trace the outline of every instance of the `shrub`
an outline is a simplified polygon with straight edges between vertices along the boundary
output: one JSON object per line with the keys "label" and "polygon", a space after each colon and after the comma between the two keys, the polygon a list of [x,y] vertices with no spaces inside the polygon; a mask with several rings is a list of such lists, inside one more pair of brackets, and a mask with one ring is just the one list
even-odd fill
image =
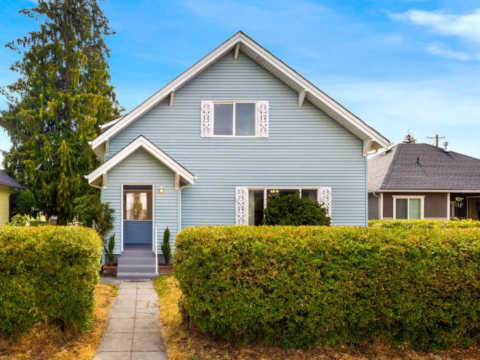
{"label": "shrub", "polygon": [[372,227],[395,228],[412,229],[423,228],[427,229],[446,228],[475,228],[480,227],[480,222],[472,220],[416,220],[404,220],[396,219],[394,220],[369,220],[369,226]]}
{"label": "shrub", "polygon": [[33,193],[29,190],[25,189],[26,190],[13,189],[10,199],[12,206],[12,213],[22,215],[32,215],[34,211],[35,201]]}
{"label": "shrub", "polygon": [[32,226],[45,226],[49,225],[49,222],[47,221],[43,221],[31,220],[29,225]]}
{"label": "shrub", "polygon": [[85,195],[74,200],[75,207],[74,211],[80,225],[92,228],[94,228],[103,239],[113,228],[114,218],[113,214],[115,210],[111,208],[108,203],[102,203],[98,195]]}
{"label": "shrub", "polygon": [[200,330],[210,335],[225,339],[272,344],[288,348],[304,348],[314,345],[363,344],[380,340],[386,344],[422,349],[447,348],[455,346],[469,346],[477,342],[480,335],[480,248],[478,229],[439,228],[435,230],[419,229],[340,227],[268,227],[227,226],[223,227],[200,227],[183,229],[177,236],[174,268],[183,295],[179,304],[184,320],[196,324]]}
{"label": "shrub", "polygon": [[312,202],[311,200],[304,198],[300,198],[299,193],[297,192],[293,194],[280,194],[274,198],[267,201],[267,206],[264,210],[264,225],[271,225],[330,225],[331,220],[327,215],[327,210],[317,202]]}
{"label": "shrub", "polygon": [[14,216],[13,216],[10,223],[7,224],[10,226],[19,227],[28,225],[29,217],[26,215],[22,215],[18,214]]}
{"label": "shrub", "polygon": [[169,227],[167,227],[164,232],[163,241],[161,247],[162,253],[164,257],[166,265],[167,264],[169,264],[171,256],[171,249],[169,241],[170,237],[170,232],[168,228]]}
{"label": "shrub", "polygon": [[0,231],[0,332],[13,336],[26,332],[36,324],[55,321],[66,326],[73,326],[81,331],[88,330],[93,320],[95,286],[99,280],[100,260],[102,249],[102,242],[95,231],[81,227],[59,227],[55,226],[33,227],[19,227],[5,226]]}

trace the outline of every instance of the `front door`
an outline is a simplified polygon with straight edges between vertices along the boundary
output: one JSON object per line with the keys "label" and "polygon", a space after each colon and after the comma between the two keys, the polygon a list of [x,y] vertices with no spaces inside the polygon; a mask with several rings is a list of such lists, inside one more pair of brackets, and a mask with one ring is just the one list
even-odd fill
{"label": "front door", "polygon": [[152,222],[153,218],[153,196],[152,185],[123,185],[123,240],[124,244],[152,244],[153,232],[153,226]]}

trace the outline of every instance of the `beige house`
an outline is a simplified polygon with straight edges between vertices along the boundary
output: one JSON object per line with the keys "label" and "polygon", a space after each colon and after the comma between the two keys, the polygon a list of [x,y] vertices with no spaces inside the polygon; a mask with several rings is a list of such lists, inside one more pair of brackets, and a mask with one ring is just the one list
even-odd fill
{"label": "beige house", "polygon": [[16,188],[23,189],[23,187],[17,182],[1,170],[0,171],[0,227],[1,227],[9,222],[10,208],[10,192],[11,188]]}

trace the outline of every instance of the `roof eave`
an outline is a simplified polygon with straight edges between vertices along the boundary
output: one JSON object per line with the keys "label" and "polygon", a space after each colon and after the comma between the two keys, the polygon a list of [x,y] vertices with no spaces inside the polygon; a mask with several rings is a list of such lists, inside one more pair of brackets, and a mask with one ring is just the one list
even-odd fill
{"label": "roof eave", "polygon": [[233,36],[164,87],[128,114],[124,116],[95,139],[92,141],[91,145],[94,150],[104,142],[117,134],[147,112],[157,105],[173,92],[177,90],[194,77],[202,72],[226,54],[234,49],[237,43],[241,43],[243,47],[246,46],[268,62],[280,72],[289,78],[301,88],[308,93],[307,98],[314,96],[318,101],[317,107],[325,111],[349,131],[353,133],[363,141],[371,139],[381,148],[387,149],[390,144],[390,141],[349,111],[272,54],[258,44],[242,32],[239,32]]}

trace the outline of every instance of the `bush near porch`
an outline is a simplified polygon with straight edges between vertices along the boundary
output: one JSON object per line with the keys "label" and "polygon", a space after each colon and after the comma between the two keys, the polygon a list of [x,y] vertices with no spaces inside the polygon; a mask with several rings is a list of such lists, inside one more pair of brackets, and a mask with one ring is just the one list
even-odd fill
{"label": "bush near porch", "polygon": [[94,230],[81,227],[62,227],[54,226],[32,227],[21,227],[5,226],[0,231],[0,331],[11,336],[26,332],[38,323],[55,322],[67,326],[72,326],[81,331],[88,330],[93,320],[95,287],[99,280],[100,260],[102,249],[102,241]]}
{"label": "bush near porch", "polygon": [[438,228],[433,231],[425,229],[338,227],[267,227],[226,226],[188,228],[179,233],[176,240],[175,272],[183,295],[179,303],[184,320],[195,325],[208,335],[233,341],[258,342],[290,348],[305,348],[315,345],[362,344],[379,342],[404,348],[429,349],[469,346],[478,342],[480,334],[480,236],[477,229]]}
{"label": "bush near porch", "polygon": [[426,229],[449,228],[480,228],[480,221],[468,220],[404,220],[397,219],[393,220],[369,220],[369,226],[372,227],[395,228],[414,229],[418,229],[422,228]]}

